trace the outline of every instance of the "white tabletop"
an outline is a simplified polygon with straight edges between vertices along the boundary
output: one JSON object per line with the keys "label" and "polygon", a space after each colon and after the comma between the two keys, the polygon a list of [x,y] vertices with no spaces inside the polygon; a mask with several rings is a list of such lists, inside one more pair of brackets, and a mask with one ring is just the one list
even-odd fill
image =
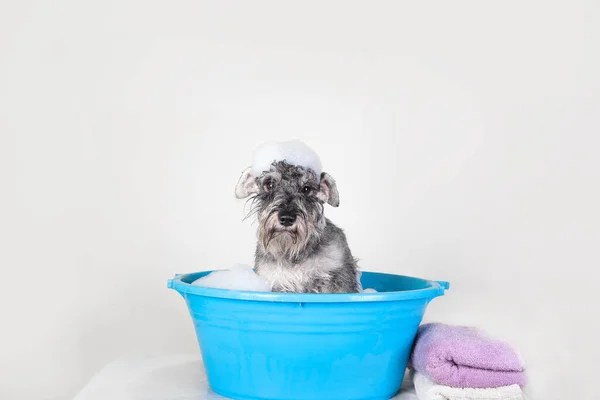
{"label": "white tabletop", "polygon": [[[75,396],[74,400],[215,400],[224,400],[225,398],[216,394],[210,390],[202,361],[198,355],[173,355],[160,357],[130,357],[117,359],[105,367]],[[405,379],[403,388],[393,400],[417,400],[411,383]]]}

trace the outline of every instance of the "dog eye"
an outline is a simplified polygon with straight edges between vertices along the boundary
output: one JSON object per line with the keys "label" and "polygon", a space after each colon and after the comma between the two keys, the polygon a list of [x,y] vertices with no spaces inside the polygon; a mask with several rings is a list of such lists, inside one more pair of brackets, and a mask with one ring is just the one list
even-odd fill
{"label": "dog eye", "polygon": [[269,182],[265,184],[264,187],[266,191],[270,191],[274,189],[275,185],[273,182]]}
{"label": "dog eye", "polygon": [[311,192],[311,188],[308,186],[304,186],[302,189],[302,193],[305,194],[309,194]]}

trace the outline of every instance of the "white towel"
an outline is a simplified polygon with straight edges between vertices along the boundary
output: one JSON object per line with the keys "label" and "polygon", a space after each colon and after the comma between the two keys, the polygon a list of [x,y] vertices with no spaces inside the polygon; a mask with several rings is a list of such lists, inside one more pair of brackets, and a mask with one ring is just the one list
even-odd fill
{"label": "white towel", "polygon": [[525,400],[521,387],[517,384],[495,388],[458,388],[435,384],[426,377],[418,372],[414,372],[413,379],[417,396],[419,400]]}

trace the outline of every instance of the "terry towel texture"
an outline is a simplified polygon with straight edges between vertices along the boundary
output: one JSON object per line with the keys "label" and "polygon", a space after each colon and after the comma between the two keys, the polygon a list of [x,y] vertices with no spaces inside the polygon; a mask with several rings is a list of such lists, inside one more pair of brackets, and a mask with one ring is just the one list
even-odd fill
{"label": "terry towel texture", "polygon": [[457,388],[491,388],[514,385],[523,386],[527,383],[523,364],[518,354],[506,343],[492,339],[476,328],[459,326],[454,326],[437,323],[428,323],[419,327],[409,365],[415,370],[437,384]]}
{"label": "terry towel texture", "polygon": [[413,377],[416,393],[419,400],[525,400],[520,385],[514,385],[504,386],[496,388],[458,388],[441,385],[436,385],[423,375],[416,372]]}

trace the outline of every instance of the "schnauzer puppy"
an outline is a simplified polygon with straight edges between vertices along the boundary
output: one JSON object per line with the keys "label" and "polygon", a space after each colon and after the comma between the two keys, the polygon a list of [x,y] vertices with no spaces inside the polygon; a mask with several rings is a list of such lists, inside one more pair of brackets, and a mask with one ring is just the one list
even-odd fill
{"label": "schnauzer puppy", "polygon": [[343,231],[324,216],[324,202],[336,208],[339,204],[339,196],[334,179],[324,171],[319,177],[312,169],[289,164],[283,160],[271,164],[270,169],[259,176],[253,176],[251,168],[247,168],[242,174],[237,184],[235,193],[237,198],[246,198],[253,203],[249,215],[257,214],[259,225],[257,234],[258,240],[255,256],[255,271],[268,281],[273,291],[280,292],[309,293],[351,293],[360,291],[359,270],[349,248]]}

